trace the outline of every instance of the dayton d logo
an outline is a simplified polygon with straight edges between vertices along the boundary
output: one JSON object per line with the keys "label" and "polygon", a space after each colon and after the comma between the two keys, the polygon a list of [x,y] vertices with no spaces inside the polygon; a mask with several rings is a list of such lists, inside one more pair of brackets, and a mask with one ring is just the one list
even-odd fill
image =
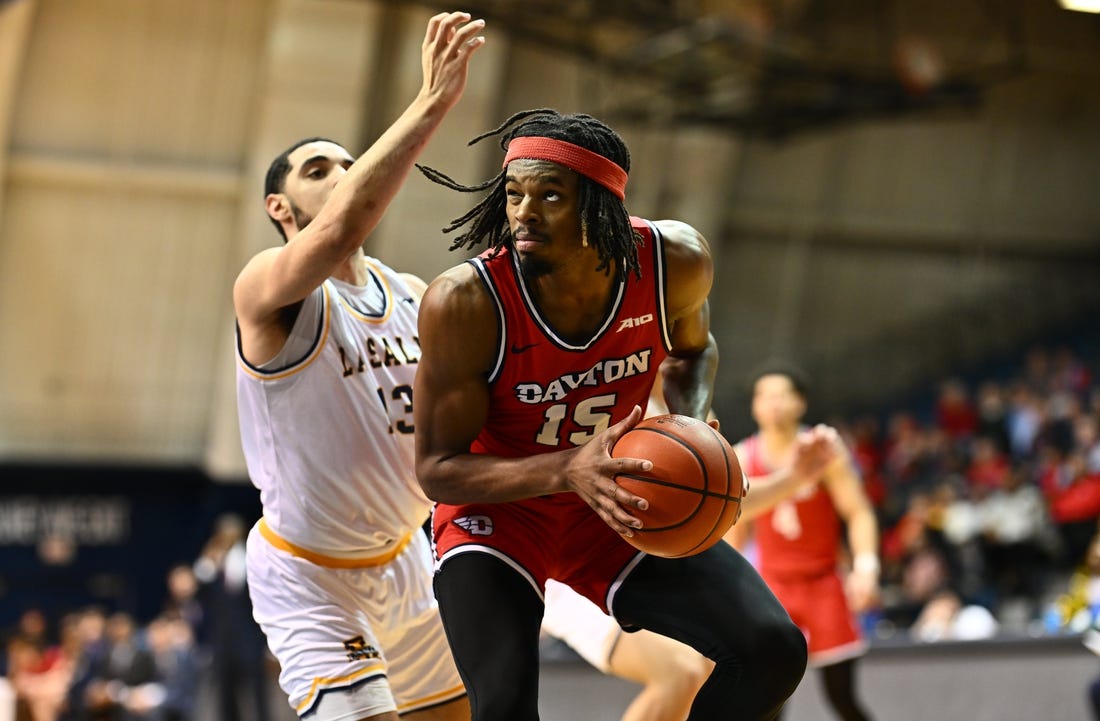
{"label": "dayton d logo", "polygon": [[483,515],[472,515],[454,519],[453,522],[471,535],[480,535],[485,536],[492,535],[494,530],[492,521],[490,517]]}

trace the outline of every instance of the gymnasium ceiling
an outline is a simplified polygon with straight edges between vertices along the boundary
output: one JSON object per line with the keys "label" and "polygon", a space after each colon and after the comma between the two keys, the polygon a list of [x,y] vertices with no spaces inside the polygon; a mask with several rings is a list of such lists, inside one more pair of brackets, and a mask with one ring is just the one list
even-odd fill
{"label": "gymnasium ceiling", "polygon": [[[497,0],[465,2],[463,8],[505,30],[513,39],[555,48],[585,61],[619,79],[639,80],[604,114],[672,125],[701,125],[777,139],[821,127],[879,117],[908,114],[955,113],[977,106],[988,86],[1020,74],[1028,65],[1023,33],[1025,0],[971,0],[914,2],[902,0]],[[1062,12],[1049,0],[1052,11]]]}

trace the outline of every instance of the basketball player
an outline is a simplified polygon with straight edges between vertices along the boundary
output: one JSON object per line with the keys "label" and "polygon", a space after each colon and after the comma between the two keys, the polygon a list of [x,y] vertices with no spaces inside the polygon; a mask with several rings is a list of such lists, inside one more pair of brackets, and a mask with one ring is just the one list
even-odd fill
{"label": "basketball player", "polygon": [[381,218],[419,154],[464,90],[470,56],[483,44],[483,22],[454,11],[430,19],[422,47],[423,84],[417,96],[395,123],[357,160],[335,142],[313,138],[295,144],[273,162],[267,174],[265,207],[287,244],[260,252],[242,270],[233,289],[238,328],[238,400],[242,440],[251,479],[260,490],[265,517],[250,532],[247,544],[247,572],[254,612],[281,667],[280,683],[298,715],[319,721],[418,719],[448,721],[470,718],[465,692],[449,651],[431,588],[431,553],[420,527],[431,508],[413,474],[412,381],[420,354],[416,328],[416,302],[423,283],[363,254],[362,243]]}
{"label": "basketball player", "polygon": [[[854,694],[855,660],[867,650],[854,614],[868,609],[877,599],[879,569],[877,520],[850,456],[842,447],[823,474],[820,483],[804,486],[801,492],[765,511],[753,522],[752,514],[746,514],[726,536],[736,547],[744,547],[754,528],[760,572],[794,620],[807,633],[810,667],[820,668],[825,694],[838,718],[848,721],[868,721],[870,717]],[[801,371],[784,363],[765,366],[755,375],[752,385],[752,414],[759,432],[734,445],[743,471],[751,477],[763,475],[778,467],[794,448],[807,406],[807,383]],[[846,526],[848,546],[853,558],[851,571],[842,579],[838,566],[840,560],[841,522]],[[768,483],[755,484],[763,490]]]}
{"label": "basketball player", "polygon": [[[630,156],[619,135],[594,117],[536,110],[520,113],[486,136],[501,135],[504,171],[480,186],[464,187],[434,169],[421,168],[429,178],[456,190],[489,190],[487,197],[448,229],[468,228],[451,247],[490,246],[482,255],[445,272],[430,284],[422,302],[419,326],[423,352],[415,386],[418,478],[435,505],[433,528],[437,565],[435,588],[448,638],[478,721],[527,721],[538,718],[538,643],[545,582],[551,577],[571,586],[629,629],[645,628],[689,644],[716,663],[695,699],[688,719],[772,719],[805,672],[805,639],[748,562],[725,543],[694,556],[675,560],[641,554],[625,540],[641,525],[630,509],[644,509],[647,502],[616,485],[614,475],[648,470],[648,460],[611,458],[608,448],[639,421],[658,368],[664,380],[666,404],[672,411],[703,419],[710,407],[717,360],[707,301],[714,271],[706,239],[684,222],[632,219],[623,204]],[[817,463],[819,441],[803,460]]]}

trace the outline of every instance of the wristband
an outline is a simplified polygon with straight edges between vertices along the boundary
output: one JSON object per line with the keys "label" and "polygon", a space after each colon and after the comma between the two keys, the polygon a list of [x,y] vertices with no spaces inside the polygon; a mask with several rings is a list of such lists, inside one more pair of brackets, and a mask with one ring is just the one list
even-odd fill
{"label": "wristband", "polygon": [[880,572],[880,563],[878,557],[873,553],[860,553],[855,556],[853,560],[853,571],[862,574],[872,574],[877,576]]}

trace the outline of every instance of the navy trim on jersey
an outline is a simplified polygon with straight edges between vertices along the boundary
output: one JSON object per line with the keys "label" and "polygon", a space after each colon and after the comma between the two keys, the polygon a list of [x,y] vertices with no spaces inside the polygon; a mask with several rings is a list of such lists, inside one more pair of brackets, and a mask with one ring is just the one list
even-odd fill
{"label": "navy trim on jersey", "polygon": [[322,300],[318,312],[318,320],[315,337],[302,357],[278,368],[268,369],[258,367],[249,362],[243,355],[242,341],[238,321],[236,325],[236,336],[237,354],[242,363],[257,375],[261,376],[281,374],[286,372],[305,362],[314,356],[322,340],[326,325],[326,313],[331,302],[327,293],[322,286]]}
{"label": "navy trim on jersey", "polygon": [[487,378],[490,383],[495,382],[503,369],[505,356],[505,350],[507,346],[506,337],[506,325],[504,305],[493,282],[490,274],[484,265],[484,261],[480,256],[467,260],[475,269],[491,296],[497,308],[498,344],[496,361],[488,373]]}
{"label": "navy trim on jersey", "polygon": [[618,288],[616,296],[608,311],[600,328],[582,345],[578,345],[567,342],[557,335],[550,324],[544,319],[529,293],[521,272],[518,254],[511,251],[512,263],[512,269],[523,301],[532,319],[552,344],[566,351],[581,352],[587,350],[609,330],[618,314],[625,295],[626,278],[622,276],[618,281]]}
{"label": "navy trim on jersey", "polygon": [[660,316],[660,325],[665,351],[671,353],[672,345],[668,318],[667,303],[667,285],[668,281],[664,250],[665,240],[662,233],[652,221],[643,219],[650,230],[653,238],[654,268],[658,312]]}
{"label": "navy trim on jersey", "polygon": [[[364,318],[375,319],[385,318],[395,300],[387,290],[387,284],[368,261],[366,265],[370,278],[381,294],[383,301],[381,310],[376,312],[360,308],[355,297],[347,294],[337,292],[345,306],[355,314]],[[339,291],[339,286],[332,285]]]}

